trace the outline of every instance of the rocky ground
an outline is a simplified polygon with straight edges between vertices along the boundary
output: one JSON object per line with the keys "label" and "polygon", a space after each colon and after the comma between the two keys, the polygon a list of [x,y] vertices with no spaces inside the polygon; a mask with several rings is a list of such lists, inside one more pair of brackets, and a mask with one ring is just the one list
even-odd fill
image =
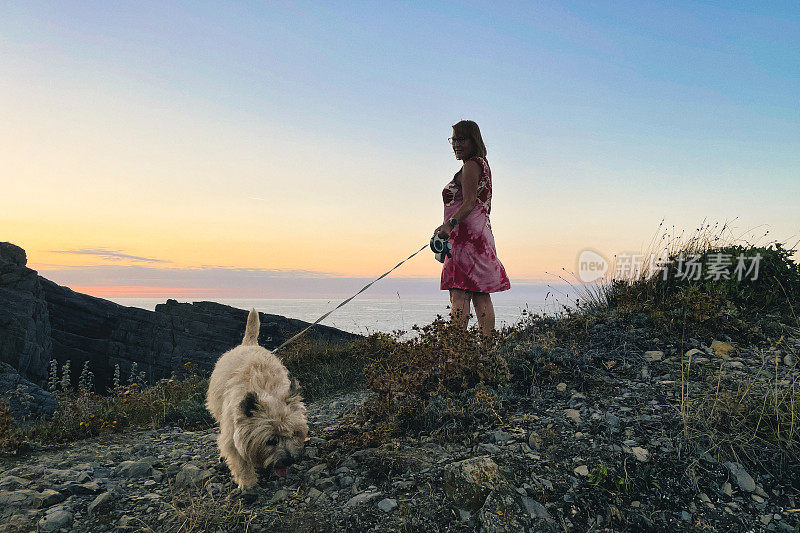
{"label": "rocky ground", "polygon": [[354,446],[351,436],[361,430],[358,411],[369,393],[360,391],[309,404],[310,439],[305,456],[284,479],[264,478],[255,490],[242,494],[232,485],[226,467],[217,463],[216,428],[192,432],[171,428],[126,433],[85,441],[57,449],[40,450],[0,462],[0,515],[3,531],[108,531],[122,529],[153,531],[240,531],[265,529],[295,531],[773,531],[797,531],[800,524],[800,488],[778,475],[736,462],[717,462],[714,454],[687,447],[681,436],[681,363],[692,357],[693,373],[724,371],[725,378],[744,382],[753,377],[795,384],[800,374],[792,351],[778,353],[752,349],[728,353],[691,340],[687,349],[668,346],[642,353],[628,362],[609,360],[588,379],[559,374],[537,380],[527,395],[506,397],[506,415],[475,429],[458,442],[445,442],[426,435],[395,439],[377,448]]}

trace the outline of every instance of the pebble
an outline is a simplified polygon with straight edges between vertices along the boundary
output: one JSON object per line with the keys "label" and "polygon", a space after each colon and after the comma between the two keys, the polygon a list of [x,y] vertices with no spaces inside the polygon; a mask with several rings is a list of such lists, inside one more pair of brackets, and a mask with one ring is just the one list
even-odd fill
{"label": "pebble", "polygon": [[649,457],[649,452],[645,448],[639,447],[631,447],[631,451],[637,460],[641,462],[646,462]]}
{"label": "pebble", "polygon": [[346,506],[352,506],[368,502],[382,495],[381,493],[376,491],[365,491],[354,496],[347,501]]}
{"label": "pebble", "polygon": [[115,499],[113,494],[110,492],[104,492],[96,497],[88,506],[88,511],[90,515],[106,512],[111,508],[113,500]]}
{"label": "pebble", "polygon": [[646,351],[644,354],[644,360],[648,362],[654,362],[661,361],[664,356],[664,352],[659,350],[655,350],[651,351]]}
{"label": "pebble", "polygon": [[60,509],[52,512],[48,512],[44,517],[40,519],[37,525],[40,531],[49,532],[53,532],[63,528],[69,527],[73,521],[73,514],[66,510]]}
{"label": "pebble", "polygon": [[747,472],[741,464],[734,462],[726,462],[724,464],[735,478],[736,482],[740,489],[746,492],[753,492],[756,488],[756,484],[752,477]]}
{"label": "pebble", "polygon": [[41,492],[35,495],[35,499],[36,507],[45,508],[50,507],[65,500],[66,496],[60,492],[50,489],[45,489]]}
{"label": "pebble", "polygon": [[388,513],[394,510],[398,505],[396,499],[385,498],[378,503],[378,508],[384,512]]}
{"label": "pebble", "polygon": [[114,477],[136,478],[147,477],[152,473],[152,463],[149,461],[142,460],[138,461],[123,461],[114,471]]}
{"label": "pebble", "polygon": [[731,497],[733,493],[732,485],[728,482],[724,482],[721,488],[721,489],[723,493],[727,496]]}
{"label": "pebble", "polygon": [[574,473],[579,476],[584,477],[588,476],[589,472],[588,466],[584,465],[580,465],[574,469]]}

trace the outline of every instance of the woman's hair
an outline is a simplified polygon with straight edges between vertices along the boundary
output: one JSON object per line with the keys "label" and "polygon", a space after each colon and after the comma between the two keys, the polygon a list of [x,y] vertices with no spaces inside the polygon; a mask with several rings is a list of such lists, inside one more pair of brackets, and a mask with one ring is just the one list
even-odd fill
{"label": "woman's hair", "polygon": [[487,154],[487,150],[482,138],[479,127],[474,121],[466,120],[462,120],[452,126],[453,127],[453,135],[457,137],[467,137],[471,139],[473,143],[474,150],[471,156],[479,156],[485,158]]}

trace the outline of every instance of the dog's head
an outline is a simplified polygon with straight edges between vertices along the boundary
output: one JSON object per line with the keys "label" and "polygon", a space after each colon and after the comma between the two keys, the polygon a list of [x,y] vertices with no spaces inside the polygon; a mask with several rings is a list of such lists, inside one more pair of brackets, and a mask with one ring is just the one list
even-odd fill
{"label": "dog's head", "polygon": [[273,468],[278,476],[285,477],[289,466],[301,457],[307,437],[308,429],[306,418],[306,408],[300,395],[288,392],[282,397],[271,395],[258,395],[254,390],[245,394],[239,405],[239,415],[234,435],[234,443],[240,454],[246,457],[258,469]]}

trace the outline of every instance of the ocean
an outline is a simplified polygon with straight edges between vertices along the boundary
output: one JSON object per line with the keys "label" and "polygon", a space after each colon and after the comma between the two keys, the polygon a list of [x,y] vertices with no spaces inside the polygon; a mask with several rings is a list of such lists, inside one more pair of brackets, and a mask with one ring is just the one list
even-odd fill
{"label": "ocean", "polygon": [[[360,295],[322,321],[323,324],[354,333],[367,335],[373,332],[390,333],[397,330],[407,331],[414,325],[425,325],[431,323],[437,315],[449,317],[449,296],[443,292],[429,296],[414,295],[404,296],[398,292],[394,297]],[[570,291],[565,292],[563,288],[543,284],[519,286],[508,291],[492,295],[496,318],[496,328],[518,324],[528,313],[552,314],[563,309],[562,304],[566,304],[572,295]],[[204,299],[243,309],[254,308],[261,312],[279,315],[311,322],[338,305],[346,296],[336,298],[313,298],[291,299],[270,298],[256,299]],[[121,305],[153,310],[157,304],[164,303],[165,298],[108,298]],[[199,300],[174,298],[179,301],[190,302]],[[469,324],[477,324],[474,315]]]}

